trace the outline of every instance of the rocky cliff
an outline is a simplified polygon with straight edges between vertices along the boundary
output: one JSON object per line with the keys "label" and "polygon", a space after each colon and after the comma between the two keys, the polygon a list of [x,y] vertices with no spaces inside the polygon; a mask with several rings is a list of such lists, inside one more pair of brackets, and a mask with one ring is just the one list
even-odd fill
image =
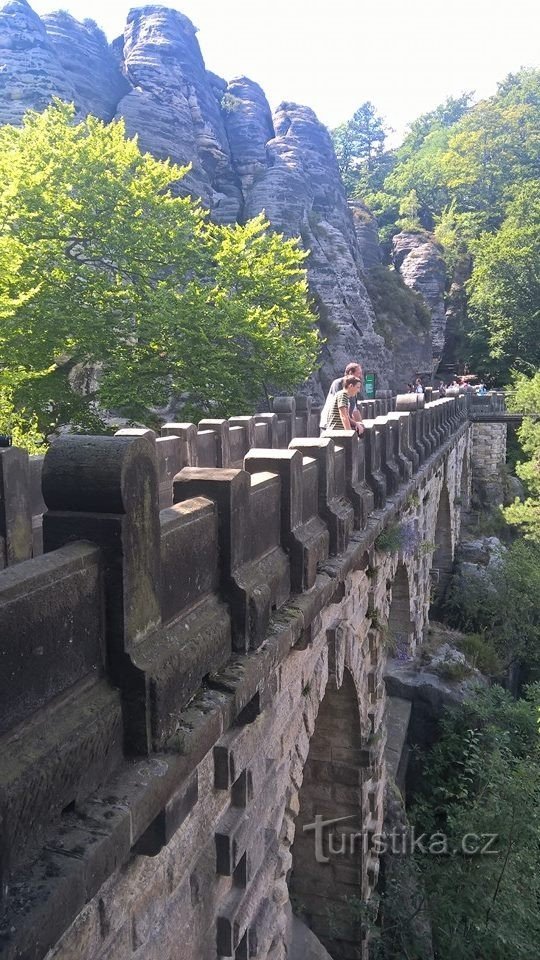
{"label": "rocky cliff", "polygon": [[[138,7],[129,13],[123,36],[109,46],[99,28],[89,20],[81,24],[65,12],[39,18],[25,0],[0,0],[0,122],[19,123],[27,108],[43,109],[54,95],[75,102],[79,115],[92,113],[106,120],[123,116],[129,134],[137,134],[142,149],[181,164],[191,164],[190,172],[174,188],[201,197],[217,221],[241,222],[264,210],[274,227],[288,236],[298,235],[310,253],[307,263],[312,295],[319,314],[321,330],[325,338],[320,375],[311,384],[317,394],[355,357],[378,374],[378,386],[400,385],[404,373],[389,340],[376,331],[376,317],[365,283],[366,271],[380,263],[376,229],[359,207],[348,208],[329,134],[310,108],[291,103],[281,103],[273,117],[262,88],[245,77],[226,82],[206,69],[192,23],[179,12],[159,6]],[[425,367],[426,339],[413,330],[406,334],[411,371]],[[438,315],[434,313],[436,335],[439,339]],[[430,300],[427,285],[421,292]]]}
{"label": "rocky cliff", "polygon": [[392,239],[392,259],[395,267],[400,273],[407,286],[421,294],[431,313],[431,332],[434,358],[441,359],[445,340],[446,324],[445,301],[446,267],[442,254],[442,249],[427,232],[401,232]]}

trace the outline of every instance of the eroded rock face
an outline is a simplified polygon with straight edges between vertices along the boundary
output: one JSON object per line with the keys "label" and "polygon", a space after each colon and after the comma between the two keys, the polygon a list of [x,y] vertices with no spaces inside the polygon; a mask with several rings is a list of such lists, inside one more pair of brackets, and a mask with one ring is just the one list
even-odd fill
{"label": "eroded rock face", "polygon": [[267,143],[273,139],[275,134],[271,111],[263,90],[258,84],[244,77],[234,79],[226,85],[220,101],[231,153],[232,164],[240,180],[244,197],[248,195],[255,185],[266,173],[268,165]]}
{"label": "eroded rock face", "polygon": [[244,216],[248,218],[263,210],[276,228],[289,236],[299,235],[310,255],[307,261],[311,290],[319,312],[321,330],[327,341],[322,353],[321,379],[324,389],[353,357],[377,372],[385,385],[392,360],[382,338],[375,333],[373,308],[363,281],[363,264],[351,215],[340,179],[330,135],[310,108],[290,103],[281,103],[274,116],[275,137],[266,143],[266,165],[245,189]]}
{"label": "eroded rock face", "polygon": [[360,252],[365,270],[369,270],[382,265],[382,254],[379,242],[378,227],[377,221],[369,209],[364,203],[358,200],[349,200],[349,207],[351,211]]}
{"label": "eroded rock face", "polygon": [[0,5],[0,124],[19,124],[25,112],[31,108],[43,111],[54,95],[69,101],[75,100],[75,91],[47,34],[44,24],[25,0],[8,0]]}
{"label": "eroded rock face", "polygon": [[118,104],[117,115],[125,118],[128,132],[138,134],[141,148],[160,158],[169,158],[180,164],[192,163],[192,169],[180,186],[181,193],[188,191],[201,198],[206,206],[210,207],[215,218],[223,222],[233,222],[239,218],[241,209],[241,193],[231,166],[230,152],[220,107],[213,84],[206,70],[193,25],[189,19],[177,11],[157,6],[148,6],[131,10],[126,24],[122,53],[123,70],[131,90]]}
{"label": "eroded rock face", "polygon": [[76,105],[81,115],[91,114],[108,122],[113,118],[119,101],[129,88],[127,81],[123,78],[119,66],[103,33],[92,21],[80,22],[66,12],[62,11],[43,16],[42,21],[46,29],[48,38],[66,75],[73,87]]}
{"label": "eroded rock face", "polygon": [[403,232],[393,237],[392,252],[393,262],[408,286],[420,293],[430,310],[432,318],[432,335],[433,353],[435,358],[441,358],[445,339],[446,319],[444,298],[446,279],[446,268],[441,249],[428,233]]}

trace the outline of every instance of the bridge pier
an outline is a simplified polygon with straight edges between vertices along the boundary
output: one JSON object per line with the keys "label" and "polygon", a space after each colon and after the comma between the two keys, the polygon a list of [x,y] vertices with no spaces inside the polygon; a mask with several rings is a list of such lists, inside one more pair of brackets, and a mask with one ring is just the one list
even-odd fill
{"label": "bridge pier", "polygon": [[472,486],[473,494],[477,499],[481,506],[487,506],[502,505],[504,501],[504,471],[506,460],[507,424],[503,422],[473,422],[471,427],[472,437]]}

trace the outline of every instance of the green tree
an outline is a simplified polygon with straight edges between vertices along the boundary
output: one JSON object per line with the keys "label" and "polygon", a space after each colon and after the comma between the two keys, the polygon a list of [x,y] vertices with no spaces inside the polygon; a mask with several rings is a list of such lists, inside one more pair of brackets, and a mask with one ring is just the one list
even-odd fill
{"label": "green tree", "polygon": [[540,544],[540,371],[532,377],[517,374],[514,378],[514,390],[508,400],[509,408],[525,414],[522,424],[518,429],[518,438],[522,448],[528,459],[518,464],[516,468],[517,473],[525,483],[528,496],[523,503],[517,500],[505,510],[506,520],[520,527],[526,538]]}
{"label": "green tree", "polygon": [[45,437],[40,433],[37,418],[32,412],[24,408],[15,409],[14,396],[16,388],[28,378],[25,371],[0,371],[0,434],[10,436],[14,445],[27,450],[30,454],[44,453],[45,445]]}
{"label": "green tree", "polygon": [[0,132],[0,346],[5,378],[12,371],[26,372],[11,384],[15,408],[25,408],[37,414],[39,430],[46,433],[66,422],[85,428],[102,429],[102,410],[112,408],[131,418],[148,422],[154,408],[167,404],[172,396],[186,398],[186,416],[250,412],[266,387],[290,390],[311,372],[319,348],[314,315],[310,307],[302,252],[298,243],[270,232],[262,215],[244,226],[214,226],[200,205],[189,198],[176,196],[173,189],[186,170],[141,154],[135,140],[126,139],[123,123],[104,124],[92,117],[75,124],[74,108],[57,102],[42,114],[30,112],[20,128],[6,126]]}
{"label": "green tree", "polygon": [[382,156],[387,132],[383,119],[377,114],[376,109],[370,101],[366,101],[356,110],[351,119],[337,127],[332,133],[339,169],[349,195],[360,197],[368,188],[370,176]]}
{"label": "green tree", "polygon": [[432,111],[422,115],[410,124],[409,130],[402,145],[397,152],[400,160],[402,161],[408,158],[422,146],[428,135],[437,130],[453,127],[457,122],[471,110],[473,96],[472,92],[467,92],[456,98],[450,97]]}
{"label": "green tree", "polygon": [[491,372],[500,381],[505,379],[509,368],[514,366],[522,370],[540,366],[540,341],[538,334],[540,315],[540,180],[526,182],[518,188],[516,197],[507,206],[505,220],[496,232],[485,232],[471,245],[474,256],[474,271],[469,285],[471,326],[469,333],[477,367]]}

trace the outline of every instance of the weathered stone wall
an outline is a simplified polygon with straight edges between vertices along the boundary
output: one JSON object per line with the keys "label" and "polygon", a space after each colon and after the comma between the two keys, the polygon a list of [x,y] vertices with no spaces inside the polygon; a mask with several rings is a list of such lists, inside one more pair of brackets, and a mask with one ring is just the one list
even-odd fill
{"label": "weathered stone wall", "polygon": [[472,482],[473,492],[481,505],[486,506],[502,505],[504,501],[504,471],[506,460],[507,423],[473,422],[472,427]]}
{"label": "weathered stone wall", "polygon": [[[1,960],[100,960],[237,957],[285,958],[290,930],[289,890],[303,876],[310,925],[337,956],[363,957],[362,930],[343,917],[337,933],[325,927],[332,889],[368,898],[377,880],[378,860],[370,850],[357,864],[329,862],[327,877],[318,890],[309,889],[309,845],[295,840],[310,817],[354,811],[359,828],[369,836],[380,829],[384,812],[384,669],[390,619],[407,632],[411,650],[422,636],[430,606],[430,552],[416,546],[391,553],[377,548],[377,537],[390,525],[416,524],[423,540],[436,543],[442,490],[449,505],[453,543],[460,523],[456,501],[469,434],[462,398],[436,401],[425,408],[366,419],[364,441],[345,431],[323,439],[289,436],[303,421],[292,400],[281,399],[282,412],[263,417],[265,444],[272,435],[289,447],[248,448],[258,425],[253,417],[239,424],[247,450],[244,469],[191,466],[168,478],[171,507],[158,511],[167,484],[159,470],[158,441],[151,431],[126,431],[114,438],[63,437],[49,450],[43,469],[45,555],[13,565],[0,574],[0,651],[5,669],[1,677],[3,780],[0,788],[3,916],[0,932]],[[232,425],[226,421],[166,427],[170,461],[179,464],[212,448],[224,463],[230,462]],[[403,569],[410,599],[403,602]],[[400,597],[392,597],[399,575]]]}

